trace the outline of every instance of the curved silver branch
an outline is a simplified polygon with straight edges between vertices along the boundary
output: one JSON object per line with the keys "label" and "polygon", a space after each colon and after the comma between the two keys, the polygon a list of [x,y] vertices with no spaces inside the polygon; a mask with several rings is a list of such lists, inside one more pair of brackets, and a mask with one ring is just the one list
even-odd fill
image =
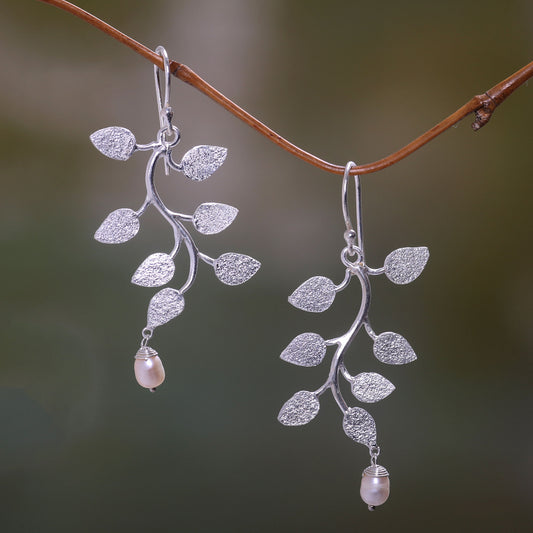
{"label": "curved silver branch", "polygon": [[[358,265],[350,269],[351,274],[356,276],[360,281],[362,293],[361,304],[357,315],[353,323],[345,334],[335,339],[331,339],[329,342],[339,345],[332,359],[329,375],[325,385],[325,389],[330,388],[333,396],[342,412],[345,413],[348,408],[340,390],[339,381],[339,375],[342,373],[347,380],[350,381],[350,375],[344,366],[344,354],[361,328],[367,321],[371,298],[371,288],[368,276],[363,266]],[[318,390],[323,392],[322,388]]]}
{"label": "curved silver branch", "polygon": [[138,218],[143,215],[147,208],[151,205],[151,201],[148,196],[147,196],[141,207],[135,212],[136,217]]}
{"label": "curved silver branch", "polygon": [[186,282],[178,291],[183,295],[192,285],[196,277],[198,268],[198,259],[199,251],[190,234],[177,217],[178,213],[174,213],[168,209],[161,199],[155,187],[154,180],[155,167],[159,158],[166,154],[166,146],[158,145],[151,155],[147,165],[145,178],[147,194],[147,201],[155,207],[171,226],[173,230],[175,243],[173,248],[169,255],[174,258],[177,253],[182,239],[188,251],[190,263],[189,268],[189,273]]}
{"label": "curved silver branch", "polygon": [[165,158],[166,162],[169,166],[171,168],[176,171],[181,172],[183,172],[183,167],[181,163],[176,163],[173,159],[170,151]]}

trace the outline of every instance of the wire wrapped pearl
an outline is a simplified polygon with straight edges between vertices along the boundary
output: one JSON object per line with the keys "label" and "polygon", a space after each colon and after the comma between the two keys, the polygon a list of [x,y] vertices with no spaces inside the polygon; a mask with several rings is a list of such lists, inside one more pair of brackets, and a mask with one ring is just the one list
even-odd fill
{"label": "wire wrapped pearl", "polygon": [[370,510],[373,510],[377,506],[382,505],[388,499],[390,492],[390,483],[388,471],[383,467],[379,465],[373,465],[368,467],[363,471],[361,483],[360,494],[363,501],[368,505]]}
{"label": "wire wrapped pearl", "polygon": [[142,346],[135,356],[134,371],[137,382],[143,387],[150,389],[150,391],[154,392],[158,386],[162,384],[165,378],[165,371],[161,360],[155,350],[147,346]]}

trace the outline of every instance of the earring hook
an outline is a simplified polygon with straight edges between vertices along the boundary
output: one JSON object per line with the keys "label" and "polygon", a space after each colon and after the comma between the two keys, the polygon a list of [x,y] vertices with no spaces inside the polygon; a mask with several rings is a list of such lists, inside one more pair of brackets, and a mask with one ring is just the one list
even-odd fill
{"label": "earring hook", "polygon": [[171,123],[173,114],[170,104],[170,94],[171,82],[170,63],[166,49],[162,46],[158,46],[155,51],[157,53],[162,57],[164,65],[164,78],[165,82],[164,95],[164,100],[162,94],[160,78],[160,70],[158,66],[154,65],[154,73],[156,97],[161,128],[166,128],[167,134],[171,135],[173,134],[172,125]]}
{"label": "earring hook", "polygon": [[346,230],[344,236],[348,249],[349,256],[359,255],[362,262],[363,260],[363,233],[362,226],[361,189],[359,176],[354,174],[355,196],[356,226],[355,229],[349,213],[348,192],[348,188],[351,169],[357,166],[353,161],[348,161],[344,170],[342,186],[342,209],[344,221],[346,226]]}

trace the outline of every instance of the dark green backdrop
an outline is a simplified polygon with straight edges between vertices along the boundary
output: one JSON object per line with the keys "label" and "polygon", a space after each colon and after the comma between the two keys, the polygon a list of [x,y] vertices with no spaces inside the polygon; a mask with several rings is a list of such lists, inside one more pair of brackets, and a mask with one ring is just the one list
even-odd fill
{"label": "dark green backdrop", "polygon": [[[402,163],[363,179],[366,243],[370,263],[377,266],[393,248],[427,244],[432,254],[425,272],[414,284],[402,287],[375,278],[371,315],[376,329],[402,332],[417,350],[419,361],[404,367],[386,367],[369,357],[369,342],[356,343],[346,359],[350,369],[382,372],[398,387],[390,398],[368,408],[378,423],[383,463],[391,471],[392,497],[380,511],[370,514],[358,496],[360,472],[368,462],[368,453],[343,435],[340,413],[327,397],[315,422],[302,428],[283,428],[275,419],[281,404],[297,390],[318,388],[328,368],[302,369],[279,361],[279,353],[298,332],[315,331],[330,339],[346,330],[359,303],[358,289],[352,286],[326,314],[312,315],[293,309],[286,296],[307,277],[321,274],[340,281],[343,225],[340,210],[340,179],[294,159],[191,88],[175,80],[172,98],[184,150],[198,143],[228,146],[228,161],[212,179],[200,184],[159,174],[157,183],[169,205],[187,212],[203,201],[226,202],[241,209],[236,222],[221,235],[199,239],[202,249],[214,257],[225,251],[243,251],[263,261],[262,271],[246,285],[234,288],[221,285],[204,265],[182,316],[158,331],[153,344],[165,362],[167,381],[154,396],[137,387],[131,370],[147,303],[154,291],[130,285],[129,278],[144,256],[170,247],[170,229],[152,214],[135,240],[115,248],[94,242],[91,235],[112,209],[141,204],[146,153],[123,164],[104,158],[90,145],[88,134],[107,125],[128,126],[142,143],[152,139],[157,127],[151,64],[70,15],[35,1],[3,1],[0,22],[1,247],[0,468],[0,528],[2,532],[346,532],[358,531],[469,532],[525,532],[531,529],[531,304],[531,85],[520,88],[479,133],[472,133],[468,119]],[[189,65],[235,101],[304,148],[330,161],[366,163],[387,155],[531,60],[533,9],[527,0],[419,2],[187,0],[169,1],[83,1],[79,4],[151,47],[164,43],[171,57]]]}

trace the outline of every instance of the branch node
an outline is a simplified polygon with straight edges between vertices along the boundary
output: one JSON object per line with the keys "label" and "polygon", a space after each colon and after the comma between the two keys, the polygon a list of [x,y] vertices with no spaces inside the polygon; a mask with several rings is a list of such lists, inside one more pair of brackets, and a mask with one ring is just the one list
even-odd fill
{"label": "branch node", "polygon": [[486,93],[478,98],[484,100],[481,108],[475,111],[475,120],[472,124],[472,130],[477,131],[488,123],[490,119],[498,104],[495,101],[489,94]]}

